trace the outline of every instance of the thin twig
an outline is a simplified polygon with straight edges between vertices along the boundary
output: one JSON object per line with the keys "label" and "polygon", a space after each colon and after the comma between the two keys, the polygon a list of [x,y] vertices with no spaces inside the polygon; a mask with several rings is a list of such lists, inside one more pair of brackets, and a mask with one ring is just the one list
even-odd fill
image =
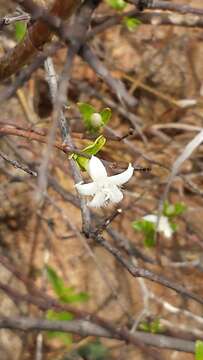
{"label": "thin twig", "polygon": [[16,160],[13,160],[9,158],[6,154],[2,153],[2,150],[0,153],[0,157],[1,157],[6,161],[13,166],[18,169],[20,169],[27,173],[27,174],[31,175],[35,177],[37,177],[37,172],[30,169],[25,165],[24,165],[20,163]]}

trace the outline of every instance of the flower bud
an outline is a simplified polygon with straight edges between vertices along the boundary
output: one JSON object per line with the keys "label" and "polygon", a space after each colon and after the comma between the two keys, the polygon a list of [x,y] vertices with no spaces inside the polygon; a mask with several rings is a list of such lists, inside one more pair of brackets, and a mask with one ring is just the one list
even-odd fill
{"label": "flower bud", "polygon": [[90,121],[91,119],[91,123],[93,127],[99,127],[103,124],[102,117],[100,114],[101,113],[93,113],[91,116]]}

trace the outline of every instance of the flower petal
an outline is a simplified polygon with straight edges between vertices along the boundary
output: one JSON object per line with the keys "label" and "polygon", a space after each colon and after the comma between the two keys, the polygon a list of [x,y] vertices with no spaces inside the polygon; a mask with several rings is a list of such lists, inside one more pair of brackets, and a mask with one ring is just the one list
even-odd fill
{"label": "flower petal", "polygon": [[88,172],[93,181],[94,181],[98,180],[102,178],[106,178],[107,177],[107,173],[105,168],[103,164],[100,159],[95,156],[92,156],[89,162],[88,167]]}
{"label": "flower petal", "polygon": [[159,228],[158,228],[160,232],[164,232],[163,233],[166,238],[170,238],[171,237],[173,233],[173,229],[172,229],[167,217],[165,216],[161,216],[159,226]]}
{"label": "flower petal", "polygon": [[[166,238],[170,238],[171,237],[173,233],[173,229],[172,229],[168,219],[166,216],[161,216],[159,222],[158,228],[158,232],[162,232]],[[143,217],[143,219],[152,223],[157,224],[158,216],[153,214],[151,214]]]}
{"label": "flower petal", "polygon": [[94,182],[86,184],[80,184],[82,183],[75,184],[75,186],[77,190],[80,194],[88,196],[89,195],[94,195],[96,191],[96,186]]}
{"label": "flower petal", "polygon": [[128,167],[124,172],[123,172],[117,175],[112,176],[108,178],[108,179],[110,183],[115,185],[120,186],[128,181],[132,177],[134,169],[130,163]]}
{"label": "flower petal", "polygon": [[106,201],[106,197],[105,192],[104,194],[101,190],[100,192],[97,192],[92,201],[87,204],[91,207],[93,207],[98,208],[104,206]]}
{"label": "flower petal", "polygon": [[123,198],[123,193],[117,188],[118,187],[114,185],[114,187],[112,184],[112,187],[109,192],[108,194],[109,198],[109,199],[112,203],[116,203],[120,202]]}
{"label": "flower petal", "polygon": [[142,218],[145,220],[151,222],[155,224],[157,223],[157,217],[158,219],[157,215],[151,214],[149,215],[147,215]]}

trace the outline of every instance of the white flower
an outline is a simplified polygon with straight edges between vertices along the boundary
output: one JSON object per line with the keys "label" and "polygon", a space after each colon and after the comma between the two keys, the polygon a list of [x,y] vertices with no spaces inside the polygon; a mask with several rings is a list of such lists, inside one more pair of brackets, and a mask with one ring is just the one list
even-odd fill
{"label": "white flower", "polygon": [[[170,238],[171,237],[173,233],[173,229],[172,229],[167,217],[165,216],[161,216],[159,220],[158,228],[157,230],[158,232],[162,232],[166,238]],[[150,222],[155,224],[156,225],[158,220],[158,216],[153,214],[151,214],[143,217],[143,219]]]}
{"label": "white flower", "polygon": [[128,169],[121,173],[117,175],[108,177],[106,170],[102,162],[96,156],[92,156],[89,162],[88,167],[88,172],[93,181],[93,182],[86,184],[79,183],[75,185],[79,193],[87,196],[92,195],[93,197],[92,201],[88,205],[92,207],[100,207],[104,206],[110,202],[114,203],[118,203],[123,199],[123,195],[119,187],[128,181],[132,177],[134,169],[130,163]]}

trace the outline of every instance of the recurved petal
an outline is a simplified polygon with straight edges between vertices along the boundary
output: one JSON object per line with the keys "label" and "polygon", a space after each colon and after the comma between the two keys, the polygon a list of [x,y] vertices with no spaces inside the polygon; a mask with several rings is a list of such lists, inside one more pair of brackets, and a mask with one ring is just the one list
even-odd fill
{"label": "recurved petal", "polygon": [[91,207],[99,208],[100,207],[104,206],[106,201],[106,197],[105,193],[104,193],[100,191],[101,192],[97,192],[91,202],[90,201],[88,205]]}
{"label": "recurved petal", "polygon": [[95,156],[92,156],[89,162],[88,167],[88,172],[93,181],[96,181],[102,178],[106,178],[107,177],[107,173],[105,168],[103,164],[100,159]]}
{"label": "recurved petal", "polygon": [[117,188],[118,187],[114,185],[114,187],[112,184],[112,187],[108,195],[109,195],[109,199],[112,203],[116,203],[120,202],[123,198],[123,193]]}
{"label": "recurved petal", "polygon": [[96,191],[96,186],[93,181],[92,183],[84,184],[81,183],[75,184],[75,186],[77,190],[80,194],[88,196],[89,195],[94,195]]}
{"label": "recurved petal", "polygon": [[111,183],[111,184],[115,185],[120,186],[128,181],[132,177],[134,169],[130,163],[128,167],[124,172],[123,172],[117,175],[112,176],[108,178]]}

